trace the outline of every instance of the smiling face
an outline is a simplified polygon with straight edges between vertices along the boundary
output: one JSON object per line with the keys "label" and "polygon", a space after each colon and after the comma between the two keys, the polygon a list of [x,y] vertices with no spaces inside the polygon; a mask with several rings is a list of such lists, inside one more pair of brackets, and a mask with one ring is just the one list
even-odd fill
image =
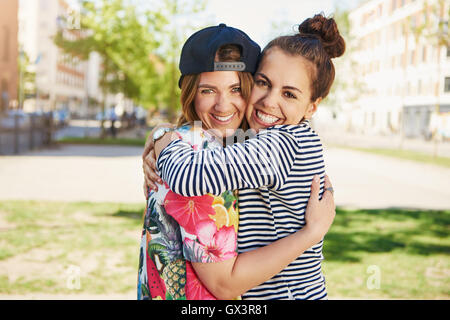
{"label": "smiling face", "polygon": [[257,131],[269,127],[276,125],[286,125],[297,124],[304,119],[310,119],[316,110],[321,98],[313,102],[311,100],[311,88],[310,71],[313,66],[310,62],[299,56],[294,56],[284,53],[281,49],[274,47],[269,50],[265,55],[254,78],[255,82],[246,113],[247,120],[251,128]]}
{"label": "smiling face", "polygon": [[195,110],[205,129],[215,129],[219,131],[221,136],[224,137],[231,135],[240,125],[244,116],[246,107],[246,103],[241,94],[241,89],[240,80],[237,72],[233,71],[218,71],[216,72],[209,72],[201,73],[198,88],[194,100]]}

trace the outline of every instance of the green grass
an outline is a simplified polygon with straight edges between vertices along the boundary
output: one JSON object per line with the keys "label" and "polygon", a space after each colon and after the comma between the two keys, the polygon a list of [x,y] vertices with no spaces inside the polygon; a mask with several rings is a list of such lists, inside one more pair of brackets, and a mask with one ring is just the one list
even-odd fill
{"label": "green grass", "polygon": [[340,148],[348,149],[352,150],[365,152],[379,155],[392,157],[400,159],[408,160],[425,163],[446,167],[450,167],[450,158],[444,157],[439,156],[435,157],[432,155],[427,154],[413,151],[396,149],[370,148],[355,147],[340,145],[331,145],[329,146]]}
{"label": "green grass", "polygon": [[59,143],[76,144],[102,145],[114,145],[131,146],[135,146],[144,147],[146,139],[142,138],[109,138],[111,137],[101,139],[101,138],[88,137],[84,138],[72,137],[65,137],[58,140]]}
{"label": "green grass", "polygon": [[[330,298],[397,299],[450,299],[450,211],[432,211],[393,209],[365,210],[347,210],[338,208],[335,221],[330,231],[325,237],[324,248],[324,271]],[[380,271],[380,285],[378,289],[368,286],[374,274],[371,265]]]}
{"label": "green grass", "polygon": [[[138,247],[144,206],[131,204],[99,203],[74,203],[19,201],[2,201],[0,205],[0,294],[28,294],[36,292],[50,294],[90,294],[129,293],[135,291],[138,262]],[[81,286],[80,290],[67,288],[70,266],[79,266]]]}
{"label": "green grass", "polygon": [[[138,262],[138,250],[144,206],[132,204],[98,203],[74,203],[19,201],[2,201],[0,205],[0,293],[18,295],[38,293],[53,294],[94,294],[135,293]],[[450,211],[420,211],[396,209],[364,210],[350,210],[338,208],[335,222],[325,239],[323,268],[330,298],[395,299],[450,299]],[[67,288],[68,271],[71,266],[77,266],[81,269],[80,290]],[[371,266],[376,266],[380,272],[380,287],[373,289],[368,288],[367,283],[371,276]]]}

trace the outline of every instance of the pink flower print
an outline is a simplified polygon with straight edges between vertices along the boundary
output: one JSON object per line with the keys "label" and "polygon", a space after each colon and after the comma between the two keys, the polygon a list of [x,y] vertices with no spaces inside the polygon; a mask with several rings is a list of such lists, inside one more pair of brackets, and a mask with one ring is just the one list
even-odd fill
{"label": "pink flower print", "polygon": [[186,282],[185,291],[187,300],[217,300],[207,289],[200,281],[197,276],[190,262],[186,260]]}
{"label": "pink flower print", "polygon": [[201,221],[197,224],[197,235],[198,243],[193,244],[196,249],[202,252],[202,262],[216,262],[223,261],[236,256],[237,235],[233,226],[228,227],[224,226],[218,230],[214,221],[210,220],[207,220]]}
{"label": "pink flower print", "polygon": [[169,191],[166,195],[164,205],[166,212],[174,218],[185,230],[187,232],[191,234],[195,234],[197,224],[202,220],[209,219],[209,215],[214,215],[215,211],[212,207],[213,197],[209,195],[190,197],[184,197],[173,192]]}

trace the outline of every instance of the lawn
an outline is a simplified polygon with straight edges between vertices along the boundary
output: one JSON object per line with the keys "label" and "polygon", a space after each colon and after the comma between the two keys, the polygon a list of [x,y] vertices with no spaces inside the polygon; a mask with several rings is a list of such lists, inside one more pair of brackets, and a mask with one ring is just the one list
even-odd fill
{"label": "lawn", "polygon": [[392,157],[399,159],[408,160],[440,166],[450,168],[450,158],[441,156],[434,156],[430,154],[408,150],[393,149],[381,148],[368,148],[356,147],[341,145],[329,145],[339,148],[347,149],[364,152],[385,156]]}
{"label": "lawn", "polygon": [[[56,295],[70,295],[123,294],[134,298],[138,261],[138,244],[144,206],[139,205],[108,203],[77,203],[10,201],[2,201],[0,205],[0,295],[28,295],[36,293]],[[396,209],[380,210],[362,210],[356,211],[339,208],[335,222],[325,239],[324,252],[324,270],[330,299],[338,298],[387,299],[450,299],[450,211],[416,211]],[[79,282],[74,281],[74,275],[78,275]]]}
{"label": "lawn", "polygon": [[0,294],[11,294],[15,295],[40,293],[49,294],[133,294],[136,290],[138,259],[138,243],[142,216],[144,208],[140,205],[133,205],[109,203],[94,204],[90,203],[72,203],[8,201],[0,203]]}
{"label": "lawn", "polygon": [[108,138],[86,137],[65,137],[58,140],[57,143],[72,144],[76,144],[99,145],[112,145],[133,146],[144,147],[146,139],[144,138],[114,138],[106,137]]}

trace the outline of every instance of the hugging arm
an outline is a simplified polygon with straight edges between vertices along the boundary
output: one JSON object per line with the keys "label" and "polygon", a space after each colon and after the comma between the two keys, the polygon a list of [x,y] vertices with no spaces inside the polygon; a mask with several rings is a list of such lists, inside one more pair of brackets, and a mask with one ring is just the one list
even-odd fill
{"label": "hugging arm", "polygon": [[177,140],[170,142],[166,139],[157,142],[155,148],[157,159],[157,167],[164,181],[166,181],[172,191],[184,196],[199,196],[209,193],[218,195],[227,190],[231,190],[247,188],[256,188],[269,185],[275,188],[283,184],[294,162],[297,145],[293,136],[285,131],[271,130],[266,132],[258,134],[255,138],[249,139],[243,143],[237,143],[225,148],[204,149],[196,152],[187,143]]}
{"label": "hugging arm", "polygon": [[[320,241],[329,229],[335,216],[335,209],[333,195],[327,191],[319,201],[320,184],[318,177],[312,181],[311,196],[305,214],[306,225],[300,230],[286,237],[260,248],[240,254],[233,258],[221,262],[211,263],[192,263],[196,273],[201,281],[217,299],[231,299],[240,295],[252,288],[270,279],[281,271],[306,250]],[[325,180],[325,188],[331,187],[331,183],[326,175]]]}

